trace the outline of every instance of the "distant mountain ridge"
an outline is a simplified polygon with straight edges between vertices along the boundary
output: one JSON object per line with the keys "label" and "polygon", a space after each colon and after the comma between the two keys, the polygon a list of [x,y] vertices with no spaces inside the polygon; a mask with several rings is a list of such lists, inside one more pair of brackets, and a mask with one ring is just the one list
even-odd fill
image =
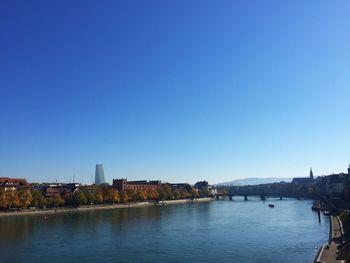
{"label": "distant mountain ridge", "polygon": [[219,183],[215,185],[221,186],[224,185],[233,185],[237,186],[250,185],[255,185],[273,183],[278,183],[282,181],[287,182],[291,182],[293,178],[280,178],[271,177],[267,178],[249,178],[239,179],[227,182]]}

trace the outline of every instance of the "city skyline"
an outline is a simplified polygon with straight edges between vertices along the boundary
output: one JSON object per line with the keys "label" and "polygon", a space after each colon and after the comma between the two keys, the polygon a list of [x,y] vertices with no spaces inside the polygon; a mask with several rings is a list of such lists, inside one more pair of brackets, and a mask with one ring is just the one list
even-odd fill
{"label": "city skyline", "polygon": [[29,182],[68,181],[72,178],[90,183],[96,163],[103,163],[107,183],[114,178],[142,179],[192,183],[205,179],[214,184],[249,177],[307,177],[310,166],[316,175],[345,171],[350,160],[349,119],[350,77],[348,73],[350,67],[349,2],[343,1],[336,5],[320,0],[315,11],[315,3],[292,1],[271,4],[222,1],[215,4],[211,1],[126,3],[108,1],[104,3],[78,1],[62,4],[45,2],[3,1],[0,10],[0,31],[3,37],[0,48],[3,52],[0,64],[0,122],[0,177],[27,178]]}

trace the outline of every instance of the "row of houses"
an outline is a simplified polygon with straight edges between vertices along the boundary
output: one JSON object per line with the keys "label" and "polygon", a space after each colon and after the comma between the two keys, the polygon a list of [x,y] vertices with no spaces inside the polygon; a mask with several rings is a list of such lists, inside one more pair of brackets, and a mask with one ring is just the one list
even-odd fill
{"label": "row of houses", "polygon": [[[127,179],[123,178],[121,179],[113,179],[113,185],[112,183],[113,188],[114,188],[120,191],[133,190],[158,190],[163,183],[158,180],[149,181],[145,180],[135,181],[128,181]],[[169,186],[173,189],[184,189],[188,191],[192,190],[193,189],[204,191],[208,191],[211,195],[216,195],[217,191],[216,187],[209,185],[207,181],[202,181],[198,182],[193,186],[187,183],[164,183],[165,184]]]}
{"label": "row of houses", "polygon": [[[184,189],[188,191],[195,189],[203,191],[209,191],[210,194],[216,194],[216,187],[210,185],[205,181],[198,182],[193,186],[187,183],[163,183],[159,180],[155,180],[147,181],[148,180],[129,181],[124,178],[120,179],[113,179],[113,185],[104,184],[103,186],[108,187],[112,187],[119,191],[134,190],[158,190],[162,184],[168,185],[173,189]],[[4,188],[6,190],[16,190],[27,187],[31,186],[31,187],[40,191],[47,197],[52,197],[58,195],[63,195],[66,193],[74,193],[82,185],[78,183],[35,183],[29,184],[27,180],[25,179],[2,177],[0,177],[0,188]]]}
{"label": "row of houses", "polygon": [[292,184],[302,186],[308,186],[313,187],[318,194],[323,196],[332,197],[342,196],[350,198],[350,164],[347,170],[349,173],[342,173],[318,176],[314,178],[312,169],[310,169],[310,176],[302,178],[295,178],[292,180]]}

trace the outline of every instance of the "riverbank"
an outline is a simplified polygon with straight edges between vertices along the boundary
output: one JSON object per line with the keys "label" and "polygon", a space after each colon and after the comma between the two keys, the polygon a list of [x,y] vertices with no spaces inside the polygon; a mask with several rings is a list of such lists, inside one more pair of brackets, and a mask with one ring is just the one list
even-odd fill
{"label": "riverbank", "polygon": [[89,211],[100,210],[106,210],[127,208],[150,207],[148,206],[162,205],[185,204],[195,203],[202,202],[209,202],[213,199],[209,198],[198,198],[194,199],[190,199],[170,200],[162,201],[157,203],[155,202],[141,202],[120,204],[108,205],[95,205],[75,207],[52,208],[48,209],[27,209],[19,211],[5,212],[0,212],[0,217],[16,216],[35,215],[50,215],[60,213],[72,213]]}
{"label": "riverbank", "polygon": [[156,203],[156,205],[166,205],[181,204],[185,204],[203,202],[209,202],[213,199],[209,197],[208,198],[204,198],[188,199],[171,200],[167,200]]}
{"label": "riverbank", "polygon": [[329,243],[321,247],[317,256],[314,262],[317,263],[336,263],[345,262],[345,260],[337,260],[338,253],[339,253],[338,247],[341,243],[342,245],[343,234],[344,236],[342,224],[340,218],[337,216],[332,216],[331,214],[330,219],[330,226]]}

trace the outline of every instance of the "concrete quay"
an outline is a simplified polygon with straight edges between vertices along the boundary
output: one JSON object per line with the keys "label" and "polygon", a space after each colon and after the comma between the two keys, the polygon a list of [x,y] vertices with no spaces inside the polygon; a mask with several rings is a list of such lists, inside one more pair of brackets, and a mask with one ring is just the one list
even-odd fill
{"label": "concrete quay", "polygon": [[314,262],[315,263],[334,263],[347,262],[344,260],[338,260],[336,259],[339,251],[337,247],[343,242],[343,234],[344,236],[343,227],[341,221],[338,216],[330,216],[330,230],[329,243],[321,247],[317,256]]}

